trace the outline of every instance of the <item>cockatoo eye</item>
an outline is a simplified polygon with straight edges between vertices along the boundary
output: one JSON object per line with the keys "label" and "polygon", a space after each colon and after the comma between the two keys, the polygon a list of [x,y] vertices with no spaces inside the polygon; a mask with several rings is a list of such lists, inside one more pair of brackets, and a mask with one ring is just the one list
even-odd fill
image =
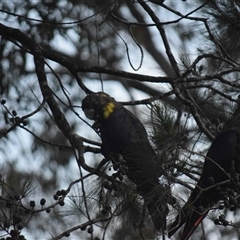
{"label": "cockatoo eye", "polygon": [[91,120],[95,120],[96,117],[94,109],[85,109],[84,112],[87,118]]}

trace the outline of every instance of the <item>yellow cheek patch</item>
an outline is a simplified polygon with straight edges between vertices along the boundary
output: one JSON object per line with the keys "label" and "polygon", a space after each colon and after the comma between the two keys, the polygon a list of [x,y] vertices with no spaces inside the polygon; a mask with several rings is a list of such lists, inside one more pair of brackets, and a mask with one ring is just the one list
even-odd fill
{"label": "yellow cheek patch", "polygon": [[107,104],[108,105],[104,107],[103,110],[103,115],[105,119],[107,119],[113,111],[115,107],[114,103],[111,103],[111,102]]}

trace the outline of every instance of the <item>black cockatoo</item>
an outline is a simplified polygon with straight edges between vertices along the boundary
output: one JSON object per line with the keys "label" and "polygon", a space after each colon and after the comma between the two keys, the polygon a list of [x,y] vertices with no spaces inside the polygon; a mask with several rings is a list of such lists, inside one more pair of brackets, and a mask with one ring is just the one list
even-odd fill
{"label": "black cockatoo", "polygon": [[232,117],[219,134],[213,141],[206,156],[201,176],[195,188],[191,194],[187,202],[183,207],[176,219],[170,227],[168,236],[171,237],[181,226],[185,224],[180,240],[187,240],[191,236],[193,232],[205,217],[212,206],[223,198],[220,188],[223,190],[230,186],[233,190],[236,186],[232,180],[233,180],[237,173],[239,173],[240,153],[240,107],[239,105]]}
{"label": "black cockatoo", "polygon": [[95,121],[93,126],[99,131],[102,141],[101,151],[105,158],[108,159],[112,153],[120,154],[126,162],[128,170],[126,174],[129,179],[136,185],[136,190],[143,198],[146,206],[150,214],[155,227],[158,230],[163,230],[165,223],[166,216],[168,213],[167,201],[168,197],[166,193],[166,189],[159,182],[158,178],[159,174],[156,165],[156,156],[149,142],[147,133],[144,127],[137,117],[135,116],[120,103],[116,101],[110,96],[102,91],[97,93],[93,93],[84,98],[82,104],[82,108],[86,116],[90,119]]}

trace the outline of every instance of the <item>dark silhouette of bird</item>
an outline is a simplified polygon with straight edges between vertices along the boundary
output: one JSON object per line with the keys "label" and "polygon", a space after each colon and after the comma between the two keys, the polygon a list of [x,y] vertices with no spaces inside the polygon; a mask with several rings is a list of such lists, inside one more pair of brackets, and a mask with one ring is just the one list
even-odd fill
{"label": "dark silhouette of bird", "polygon": [[236,190],[236,185],[233,180],[237,173],[239,173],[240,155],[240,104],[237,108],[228,122],[223,129],[213,141],[206,156],[201,176],[195,188],[191,194],[186,204],[185,204],[175,220],[170,227],[168,236],[170,237],[180,228],[185,224],[180,240],[187,240],[205,217],[206,217],[209,211],[218,201],[223,199],[223,194],[225,188],[229,187]]}
{"label": "dark silhouette of bird", "polygon": [[165,187],[160,184],[158,178],[159,174],[156,162],[157,157],[149,141],[147,133],[144,127],[137,117],[135,116],[120,103],[116,101],[110,96],[102,91],[97,93],[93,93],[84,98],[82,104],[82,108],[86,116],[90,119],[95,121],[93,127],[99,131],[102,141],[101,151],[105,158],[109,159],[112,153],[120,154],[126,162],[127,170],[126,175],[136,186],[137,193],[141,195],[152,219],[154,225],[157,230],[165,228],[168,211],[167,202],[169,197],[166,193]]}

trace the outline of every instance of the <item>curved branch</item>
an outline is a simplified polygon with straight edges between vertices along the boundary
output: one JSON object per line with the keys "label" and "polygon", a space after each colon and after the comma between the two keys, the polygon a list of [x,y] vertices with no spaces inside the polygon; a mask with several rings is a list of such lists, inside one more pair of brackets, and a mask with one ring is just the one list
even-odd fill
{"label": "curved branch", "polygon": [[45,64],[44,57],[42,53],[42,49],[30,38],[21,32],[20,30],[4,26],[3,24],[0,24],[0,34],[5,38],[10,39],[8,40],[14,39],[20,42],[24,46],[31,51],[34,57],[34,61],[35,65],[37,78],[44,98],[48,104],[50,108],[53,115],[55,121],[58,127],[69,141],[75,150],[76,148],[78,152],[78,165],[82,167],[89,172],[93,170],[93,169],[85,164],[84,155],[84,146],[81,137],[74,132],[58,105],[55,99],[52,91],[48,84],[44,68]]}
{"label": "curved branch", "polygon": [[174,71],[176,76],[179,77],[181,76],[179,67],[178,66],[177,62],[175,59],[174,55],[172,53],[171,48],[166,35],[165,30],[161,23],[159,19],[151,8],[147,5],[145,1],[141,0],[138,0],[139,3],[143,8],[149,15],[156,24],[156,26],[162,38],[163,42],[166,52],[167,55],[171,65]]}

